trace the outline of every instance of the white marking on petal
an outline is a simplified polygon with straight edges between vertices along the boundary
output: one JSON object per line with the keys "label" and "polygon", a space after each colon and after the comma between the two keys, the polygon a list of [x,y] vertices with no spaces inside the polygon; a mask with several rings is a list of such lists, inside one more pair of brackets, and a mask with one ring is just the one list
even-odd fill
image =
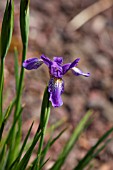
{"label": "white marking on petal", "polygon": [[77,68],[78,67],[73,67],[72,70],[79,74],[82,74],[82,71]]}
{"label": "white marking on petal", "polygon": [[90,75],[90,73],[85,73],[81,71],[81,70],[76,67],[73,67],[72,70],[73,74],[78,75],[82,75],[86,77],[89,77]]}

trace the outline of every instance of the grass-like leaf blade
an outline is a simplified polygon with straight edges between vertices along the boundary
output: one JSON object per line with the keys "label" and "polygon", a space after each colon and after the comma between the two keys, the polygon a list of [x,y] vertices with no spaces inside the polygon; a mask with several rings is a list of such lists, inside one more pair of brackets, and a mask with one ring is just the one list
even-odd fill
{"label": "grass-like leaf blade", "polygon": [[75,143],[77,140],[79,136],[86,126],[88,120],[91,115],[91,114],[90,110],[82,119],[78,125],[75,129],[72,135],[69,140],[64,147],[63,150],[58,157],[58,158],[55,163],[52,167],[51,170],[59,170],[63,164],[69,153],[72,149],[75,144]]}
{"label": "grass-like leaf blade", "polygon": [[38,150],[37,155],[39,159],[38,160],[38,168],[40,168],[41,164],[42,149],[43,147],[44,137],[46,130],[50,114],[50,110],[51,104],[49,100],[49,98],[48,87],[46,87],[43,98],[41,111],[40,122],[40,128],[42,132],[39,143],[39,147]]}
{"label": "grass-like leaf blade", "polygon": [[19,70],[18,57],[18,53],[17,48],[14,48],[14,66],[15,74],[16,88],[16,92],[17,92],[19,84]]}
{"label": "grass-like leaf blade", "polygon": [[27,45],[28,44],[28,40],[29,28],[29,6],[30,0],[21,0],[20,3],[20,25],[21,33],[22,41],[24,45],[26,44]]}
{"label": "grass-like leaf blade", "polygon": [[14,21],[14,0],[7,0],[6,8],[5,11],[2,24],[1,35],[1,58],[3,59],[6,55],[9,48],[12,36]]}
{"label": "grass-like leaf blade", "polygon": [[75,170],[83,170],[83,169],[90,160],[90,159],[92,156],[93,154],[94,156],[94,153],[99,145],[113,132],[113,127],[105,133],[97,142],[88,152],[84,157],[84,158],[80,160],[78,164],[74,169]]}
{"label": "grass-like leaf blade", "polygon": [[[10,169],[12,169],[13,170],[14,169],[15,170],[16,169],[16,167],[19,161],[20,161],[20,159],[23,153],[24,149],[28,140],[28,138],[32,129],[34,122],[31,125],[25,138],[23,144],[18,155],[18,156],[15,161],[12,163],[12,165],[10,166]],[[13,168],[13,169],[12,169]]]}
{"label": "grass-like leaf blade", "polygon": [[16,170],[21,170],[19,169],[24,170],[26,169],[24,168],[26,168],[32,153],[34,148],[40,137],[41,133],[41,132],[38,133],[36,132],[35,136],[32,143],[30,147],[25,154],[22,159],[19,163],[17,167],[16,166]]}
{"label": "grass-like leaf blade", "polygon": [[15,128],[18,122],[18,120],[20,116],[23,109],[24,108],[21,108],[17,117],[15,118],[9,131],[6,139],[3,146],[4,148],[4,145],[8,145],[9,147],[8,158],[6,163],[6,167],[4,168],[8,169],[14,160],[14,159],[16,155],[15,154],[15,150],[14,149],[16,144],[16,140],[14,139],[14,135],[15,133],[14,128],[16,131],[16,128]]}
{"label": "grass-like leaf blade", "polygon": [[5,125],[10,115],[15,104],[15,99],[12,101],[11,102],[8,107],[3,118],[2,124],[0,128],[0,141],[1,139],[4,128]]}
{"label": "grass-like leaf blade", "polygon": [[51,139],[51,136],[47,143],[45,147],[42,152],[41,163],[43,163],[45,158],[46,154],[50,148],[60,137],[67,129],[68,128],[64,128],[55,138]]}

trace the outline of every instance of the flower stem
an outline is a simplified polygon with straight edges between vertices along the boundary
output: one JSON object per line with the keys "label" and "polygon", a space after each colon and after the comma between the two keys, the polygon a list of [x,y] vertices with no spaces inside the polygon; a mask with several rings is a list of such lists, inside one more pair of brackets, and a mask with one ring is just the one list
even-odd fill
{"label": "flower stem", "polygon": [[[16,116],[18,116],[19,111],[21,103],[22,87],[23,85],[24,72],[24,68],[22,67],[21,66],[21,70],[19,82],[17,93],[17,97],[15,111],[15,115],[14,113],[16,119]],[[27,46],[25,43],[23,46],[22,60],[22,64],[25,59],[26,58]]]}
{"label": "flower stem", "polygon": [[40,138],[38,151],[37,156],[38,154],[38,166],[39,170],[40,168],[43,163],[44,162],[41,162],[42,151],[44,140],[45,133],[47,128],[48,120],[49,122],[50,110],[51,104],[49,100],[49,98],[48,87],[46,87],[43,98],[41,111],[40,120],[40,126],[39,126],[42,133]]}
{"label": "flower stem", "polygon": [[3,117],[2,113],[3,101],[3,90],[4,76],[4,59],[1,58],[1,62],[0,73],[0,127],[2,122],[2,115]]}
{"label": "flower stem", "polygon": [[44,137],[46,130],[49,119],[50,113],[50,108],[48,108],[46,112],[46,119],[45,117],[46,121],[45,119],[45,124],[42,130],[42,134],[40,139],[38,153],[39,158],[38,161],[38,167],[40,168],[42,163],[41,160],[41,154],[44,141]]}

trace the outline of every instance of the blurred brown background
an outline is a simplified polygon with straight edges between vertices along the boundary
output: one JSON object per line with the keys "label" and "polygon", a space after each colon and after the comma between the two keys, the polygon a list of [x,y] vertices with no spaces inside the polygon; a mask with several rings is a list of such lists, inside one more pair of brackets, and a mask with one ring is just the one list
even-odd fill
{"label": "blurred brown background", "polygon": [[[54,56],[62,56],[64,60],[64,63],[72,61],[79,57],[81,59],[78,66],[82,71],[91,73],[90,78],[78,77],[71,74],[71,71],[64,76],[65,86],[65,91],[62,96],[64,104],[59,108],[52,108],[49,125],[56,124],[57,120],[63,122],[56,130],[56,134],[66,125],[70,126],[64,134],[54,145],[48,154],[50,156],[50,160],[47,165],[46,169],[53,164],[58,154],[71,134],[74,127],[76,127],[80,119],[81,119],[88,109],[93,109],[93,121],[89,128],[82,134],[74,148],[70,154],[62,170],[71,170],[77,162],[79,160],[83,157],[90,147],[93,146],[100,136],[113,125],[113,0],[103,0],[99,1],[95,0],[69,0],[71,1],[63,0],[31,0],[30,5],[30,22],[29,45],[27,54],[27,58],[34,57],[39,57],[42,53],[51,58]],[[25,79],[22,103],[25,104],[25,108],[23,112],[23,135],[27,133],[28,127],[34,119],[35,121],[35,125],[32,133],[34,133],[39,122],[40,111],[43,94],[46,85],[49,80],[49,74],[46,66],[43,66],[36,71],[25,71]],[[5,73],[4,96],[4,108],[8,105],[10,100],[15,96],[14,62],[14,47],[17,47],[19,54],[19,63],[21,63],[21,58],[22,48],[19,25],[19,1],[15,0],[15,16],[14,31],[11,46],[8,54],[6,58]],[[113,142],[111,142],[101,154],[92,161],[93,170],[113,170]],[[6,1],[2,0],[0,3],[0,26],[1,28],[2,19]],[[46,137],[45,143],[49,136],[49,132]]]}

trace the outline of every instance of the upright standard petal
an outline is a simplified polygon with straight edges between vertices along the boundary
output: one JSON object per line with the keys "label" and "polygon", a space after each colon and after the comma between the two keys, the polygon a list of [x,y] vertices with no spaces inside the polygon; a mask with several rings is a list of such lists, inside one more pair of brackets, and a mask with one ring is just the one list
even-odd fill
{"label": "upright standard petal", "polygon": [[52,77],[49,82],[48,91],[50,94],[50,98],[49,99],[51,102],[53,107],[59,107],[63,105],[63,101],[62,100],[61,95],[64,91],[64,83],[62,79],[59,79]]}
{"label": "upright standard petal", "polygon": [[81,70],[76,67],[73,67],[72,69],[72,73],[77,76],[82,75],[86,77],[89,77],[90,75],[90,73],[85,73],[81,71]]}
{"label": "upright standard petal", "polygon": [[23,62],[23,67],[28,70],[36,69],[42,65],[43,64],[43,60],[41,59],[35,58],[31,58],[26,60]]}
{"label": "upright standard petal", "polygon": [[81,58],[78,58],[71,63],[64,64],[62,67],[63,69],[63,75],[69,70],[78,64],[78,63],[80,59]]}
{"label": "upright standard petal", "polygon": [[63,58],[61,57],[55,57],[53,58],[54,62],[56,62],[58,64],[62,64],[63,62]]}
{"label": "upright standard petal", "polygon": [[50,66],[51,66],[53,62],[47,57],[44,55],[42,55],[41,58],[46,65],[50,68]]}

